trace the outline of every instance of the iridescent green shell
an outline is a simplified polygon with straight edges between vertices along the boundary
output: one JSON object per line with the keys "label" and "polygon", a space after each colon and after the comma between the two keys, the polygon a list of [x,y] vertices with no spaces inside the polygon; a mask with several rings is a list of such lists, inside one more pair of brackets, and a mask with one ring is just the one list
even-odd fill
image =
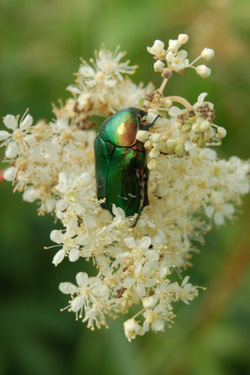
{"label": "iridescent green shell", "polygon": [[107,119],[103,124],[95,140],[96,175],[97,189],[97,198],[101,199],[105,198],[105,202],[101,206],[112,213],[112,205],[114,204],[124,210],[126,217],[136,213],[140,214],[142,210],[148,203],[147,184],[149,172],[146,163],[146,156],[143,144],[136,140],[136,134],[141,126],[141,117],[147,113],[135,108],[129,108],[118,112]]}

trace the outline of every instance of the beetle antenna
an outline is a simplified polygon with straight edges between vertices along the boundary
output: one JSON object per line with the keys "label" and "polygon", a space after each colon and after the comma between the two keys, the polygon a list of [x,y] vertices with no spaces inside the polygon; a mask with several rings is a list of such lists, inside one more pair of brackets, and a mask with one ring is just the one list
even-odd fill
{"label": "beetle antenna", "polygon": [[152,127],[152,125],[153,127],[155,123],[159,117],[162,117],[159,115],[158,114],[152,123],[145,126],[140,130],[145,130],[145,131]]}

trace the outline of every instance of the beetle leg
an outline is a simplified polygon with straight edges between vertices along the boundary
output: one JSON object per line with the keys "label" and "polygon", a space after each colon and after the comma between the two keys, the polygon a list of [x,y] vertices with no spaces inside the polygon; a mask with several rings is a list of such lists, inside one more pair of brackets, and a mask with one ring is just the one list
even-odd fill
{"label": "beetle leg", "polygon": [[146,170],[144,171],[142,180],[143,186],[143,200],[141,206],[139,210],[138,215],[135,220],[131,227],[133,227],[132,228],[136,226],[140,217],[145,206],[149,205],[148,195],[148,191],[147,187],[149,172],[148,168],[146,166]]}
{"label": "beetle leg", "polygon": [[138,213],[138,214],[134,222],[131,226],[131,228],[134,228],[136,225],[140,217],[144,207],[142,206],[139,212]]}

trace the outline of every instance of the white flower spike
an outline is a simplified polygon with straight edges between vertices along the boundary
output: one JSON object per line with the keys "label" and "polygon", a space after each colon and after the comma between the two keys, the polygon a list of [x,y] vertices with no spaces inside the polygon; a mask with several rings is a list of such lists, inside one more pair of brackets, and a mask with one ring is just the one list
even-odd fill
{"label": "white flower spike", "polygon": [[[188,52],[182,48],[188,41],[188,35],[183,33],[165,43],[158,39],[147,49],[154,59],[154,71],[162,76],[162,83],[158,89],[151,84],[146,86],[135,84],[129,76],[135,72],[136,67],[123,60],[125,54],[117,48],[114,53],[102,47],[90,62],[83,62],[78,71],[76,82],[68,88],[74,96],[59,108],[54,108],[55,119],[49,122],[41,121],[33,124],[33,117],[25,112],[23,117],[8,115],[3,119],[5,129],[0,131],[0,144],[6,147],[5,160],[10,165],[3,173],[4,180],[12,181],[15,190],[22,191],[24,200],[28,202],[37,201],[40,215],[50,211],[61,223],[61,230],[53,229],[49,237],[54,244],[50,248],[55,249],[52,264],[59,265],[63,262],[78,262],[84,268],[84,261],[92,263],[91,277],[85,272],[79,272],[76,276],[76,285],[69,282],[60,283],[59,289],[69,300],[65,308],[71,312],[91,329],[107,327],[107,317],[127,316],[124,326],[125,337],[130,341],[150,330],[156,332],[163,331],[175,320],[174,305],[178,300],[188,305],[198,294],[198,289],[186,274],[195,244],[203,241],[203,237],[213,224],[219,226],[234,218],[243,195],[249,193],[249,163],[232,156],[229,160],[219,159],[216,152],[210,146],[220,145],[226,134],[226,129],[214,123],[215,113],[214,105],[206,100],[207,93],[199,93],[196,103],[191,104],[188,100],[177,95],[164,96],[168,79],[177,74],[183,75],[187,68],[195,69],[202,78],[208,77],[212,71],[205,65],[194,66],[201,57],[208,61],[214,56],[214,51],[206,47],[193,62],[189,63]],[[101,206],[108,197],[98,201],[96,192],[94,140],[96,136],[92,116],[108,117],[115,112],[128,107],[139,108],[148,114],[140,121],[140,128],[136,134],[140,151],[147,154],[147,166],[150,171],[147,188],[139,192],[143,196],[148,193],[149,204],[144,208],[135,227],[136,215],[127,218],[123,209],[112,204],[112,214]],[[142,128],[153,123],[152,127]]]}

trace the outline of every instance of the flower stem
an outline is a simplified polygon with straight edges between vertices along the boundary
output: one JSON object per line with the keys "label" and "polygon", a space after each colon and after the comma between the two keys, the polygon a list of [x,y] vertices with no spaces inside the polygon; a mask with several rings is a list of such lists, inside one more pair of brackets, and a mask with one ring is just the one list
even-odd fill
{"label": "flower stem", "polygon": [[201,55],[200,55],[192,61],[189,65],[188,67],[193,67],[193,64],[197,62],[201,57]]}
{"label": "flower stem", "polygon": [[176,102],[180,103],[189,110],[192,110],[193,108],[191,104],[185,99],[179,96],[167,96],[166,99],[168,99],[172,101],[172,102]]}
{"label": "flower stem", "polygon": [[142,309],[133,316],[133,319],[137,319],[135,318],[142,314],[145,310],[145,308]]}
{"label": "flower stem", "polygon": [[160,91],[158,92],[163,93],[163,91],[169,79],[170,78],[164,78],[164,79],[160,87],[157,91]]}

